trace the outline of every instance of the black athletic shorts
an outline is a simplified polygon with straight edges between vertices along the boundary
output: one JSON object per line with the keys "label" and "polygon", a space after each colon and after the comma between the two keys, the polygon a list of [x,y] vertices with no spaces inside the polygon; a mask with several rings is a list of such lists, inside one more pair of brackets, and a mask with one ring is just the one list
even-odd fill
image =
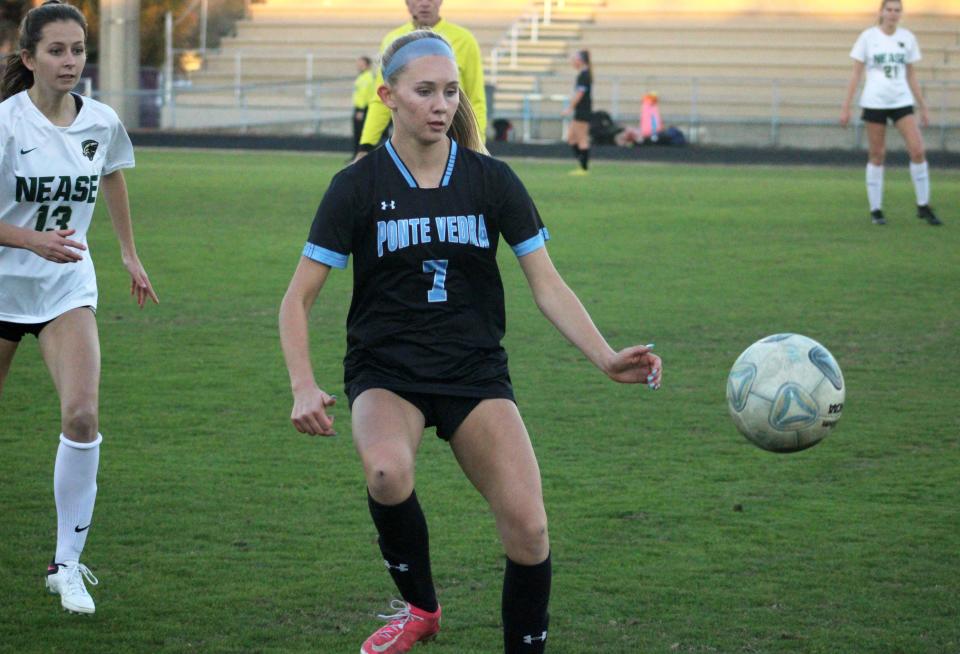
{"label": "black athletic shorts", "polygon": [[20,342],[23,336],[28,333],[38,337],[40,333],[52,320],[39,323],[17,323],[0,321],[0,338],[14,342]]}
{"label": "black athletic shorts", "polygon": [[414,405],[425,417],[425,427],[436,427],[437,437],[448,441],[476,406],[485,399],[503,398],[515,402],[511,387],[480,397],[472,397],[415,392],[386,388],[377,384],[352,384],[347,386],[346,391],[351,408],[356,398],[365,391],[371,388],[382,388],[395,394]]}
{"label": "black athletic shorts", "polygon": [[864,108],[861,118],[865,122],[882,124],[886,124],[888,120],[894,124],[904,117],[914,113],[913,105],[891,109],[876,109]]}

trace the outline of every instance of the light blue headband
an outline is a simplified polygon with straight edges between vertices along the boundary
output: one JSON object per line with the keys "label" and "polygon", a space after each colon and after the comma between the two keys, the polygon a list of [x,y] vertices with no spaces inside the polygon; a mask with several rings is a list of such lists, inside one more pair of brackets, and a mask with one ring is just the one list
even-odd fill
{"label": "light blue headband", "polygon": [[426,56],[443,56],[455,61],[454,55],[449,45],[444,41],[438,38],[429,37],[414,40],[400,47],[396,51],[383,71],[383,79],[387,80],[411,61]]}

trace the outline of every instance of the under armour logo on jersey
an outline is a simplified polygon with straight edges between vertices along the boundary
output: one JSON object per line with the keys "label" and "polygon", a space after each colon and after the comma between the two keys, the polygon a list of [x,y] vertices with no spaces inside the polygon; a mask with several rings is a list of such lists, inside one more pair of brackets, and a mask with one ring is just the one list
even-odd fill
{"label": "under armour logo on jersey", "polygon": [[904,42],[897,41],[900,48],[904,48],[906,47]]}
{"label": "under armour logo on jersey", "polygon": [[388,202],[386,201],[381,201],[381,210],[385,211],[389,208],[390,209],[394,209],[396,208],[395,203],[396,202],[392,200]]}
{"label": "under armour logo on jersey", "polygon": [[97,151],[99,144],[96,140],[86,140],[81,143],[82,151],[83,155],[92,161]]}
{"label": "under armour logo on jersey", "polygon": [[410,567],[406,564],[391,565],[388,561],[384,560],[385,565],[388,570],[394,569],[400,572],[408,572]]}
{"label": "under armour logo on jersey", "polygon": [[547,635],[547,631],[543,631],[541,635],[539,636],[525,635],[523,638],[523,642],[526,644],[533,644],[534,641],[541,641],[545,642]]}

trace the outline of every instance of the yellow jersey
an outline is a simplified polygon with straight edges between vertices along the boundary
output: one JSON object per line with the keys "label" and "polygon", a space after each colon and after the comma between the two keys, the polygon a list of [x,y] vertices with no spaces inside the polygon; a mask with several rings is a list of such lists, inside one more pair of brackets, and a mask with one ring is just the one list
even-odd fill
{"label": "yellow jersey", "polygon": [[360,73],[354,81],[352,101],[355,108],[362,109],[366,108],[370,101],[371,96],[375,94],[376,88],[375,79],[371,70],[368,68]]}
{"label": "yellow jersey", "polygon": [[[481,137],[485,142],[487,118],[482,56],[478,42],[469,30],[458,25],[448,22],[441,18],[438,23],[430,29],[445,38],[451,45],[458,65],[461,87],[471,104],[477,119]],[[376,93],[376,89],[383,84],[382,72],[378,72],[369,101],[367,114],[360,140],[361,145],[375,146],[391,120],[390,110],[384,105]],[[418,28],[411,21],[387,34],[381,42],[380,53],[397,38]]]}

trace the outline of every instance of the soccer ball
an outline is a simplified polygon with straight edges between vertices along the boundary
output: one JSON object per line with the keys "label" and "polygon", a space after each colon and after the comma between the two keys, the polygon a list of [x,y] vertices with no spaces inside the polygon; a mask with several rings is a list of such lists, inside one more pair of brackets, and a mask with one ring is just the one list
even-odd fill
{"label": "soccer ball", "polygon": [[784,453],[800,451],[818,443],[835,427],[842,414],[845,391],[842,373],[836,361],[826,348],[812,339],[798,334],[785,333],[769,336],[754,343],[737,358],[728,376],[726,394],[729,412],[738,430],[752,443],[765,450]]}

